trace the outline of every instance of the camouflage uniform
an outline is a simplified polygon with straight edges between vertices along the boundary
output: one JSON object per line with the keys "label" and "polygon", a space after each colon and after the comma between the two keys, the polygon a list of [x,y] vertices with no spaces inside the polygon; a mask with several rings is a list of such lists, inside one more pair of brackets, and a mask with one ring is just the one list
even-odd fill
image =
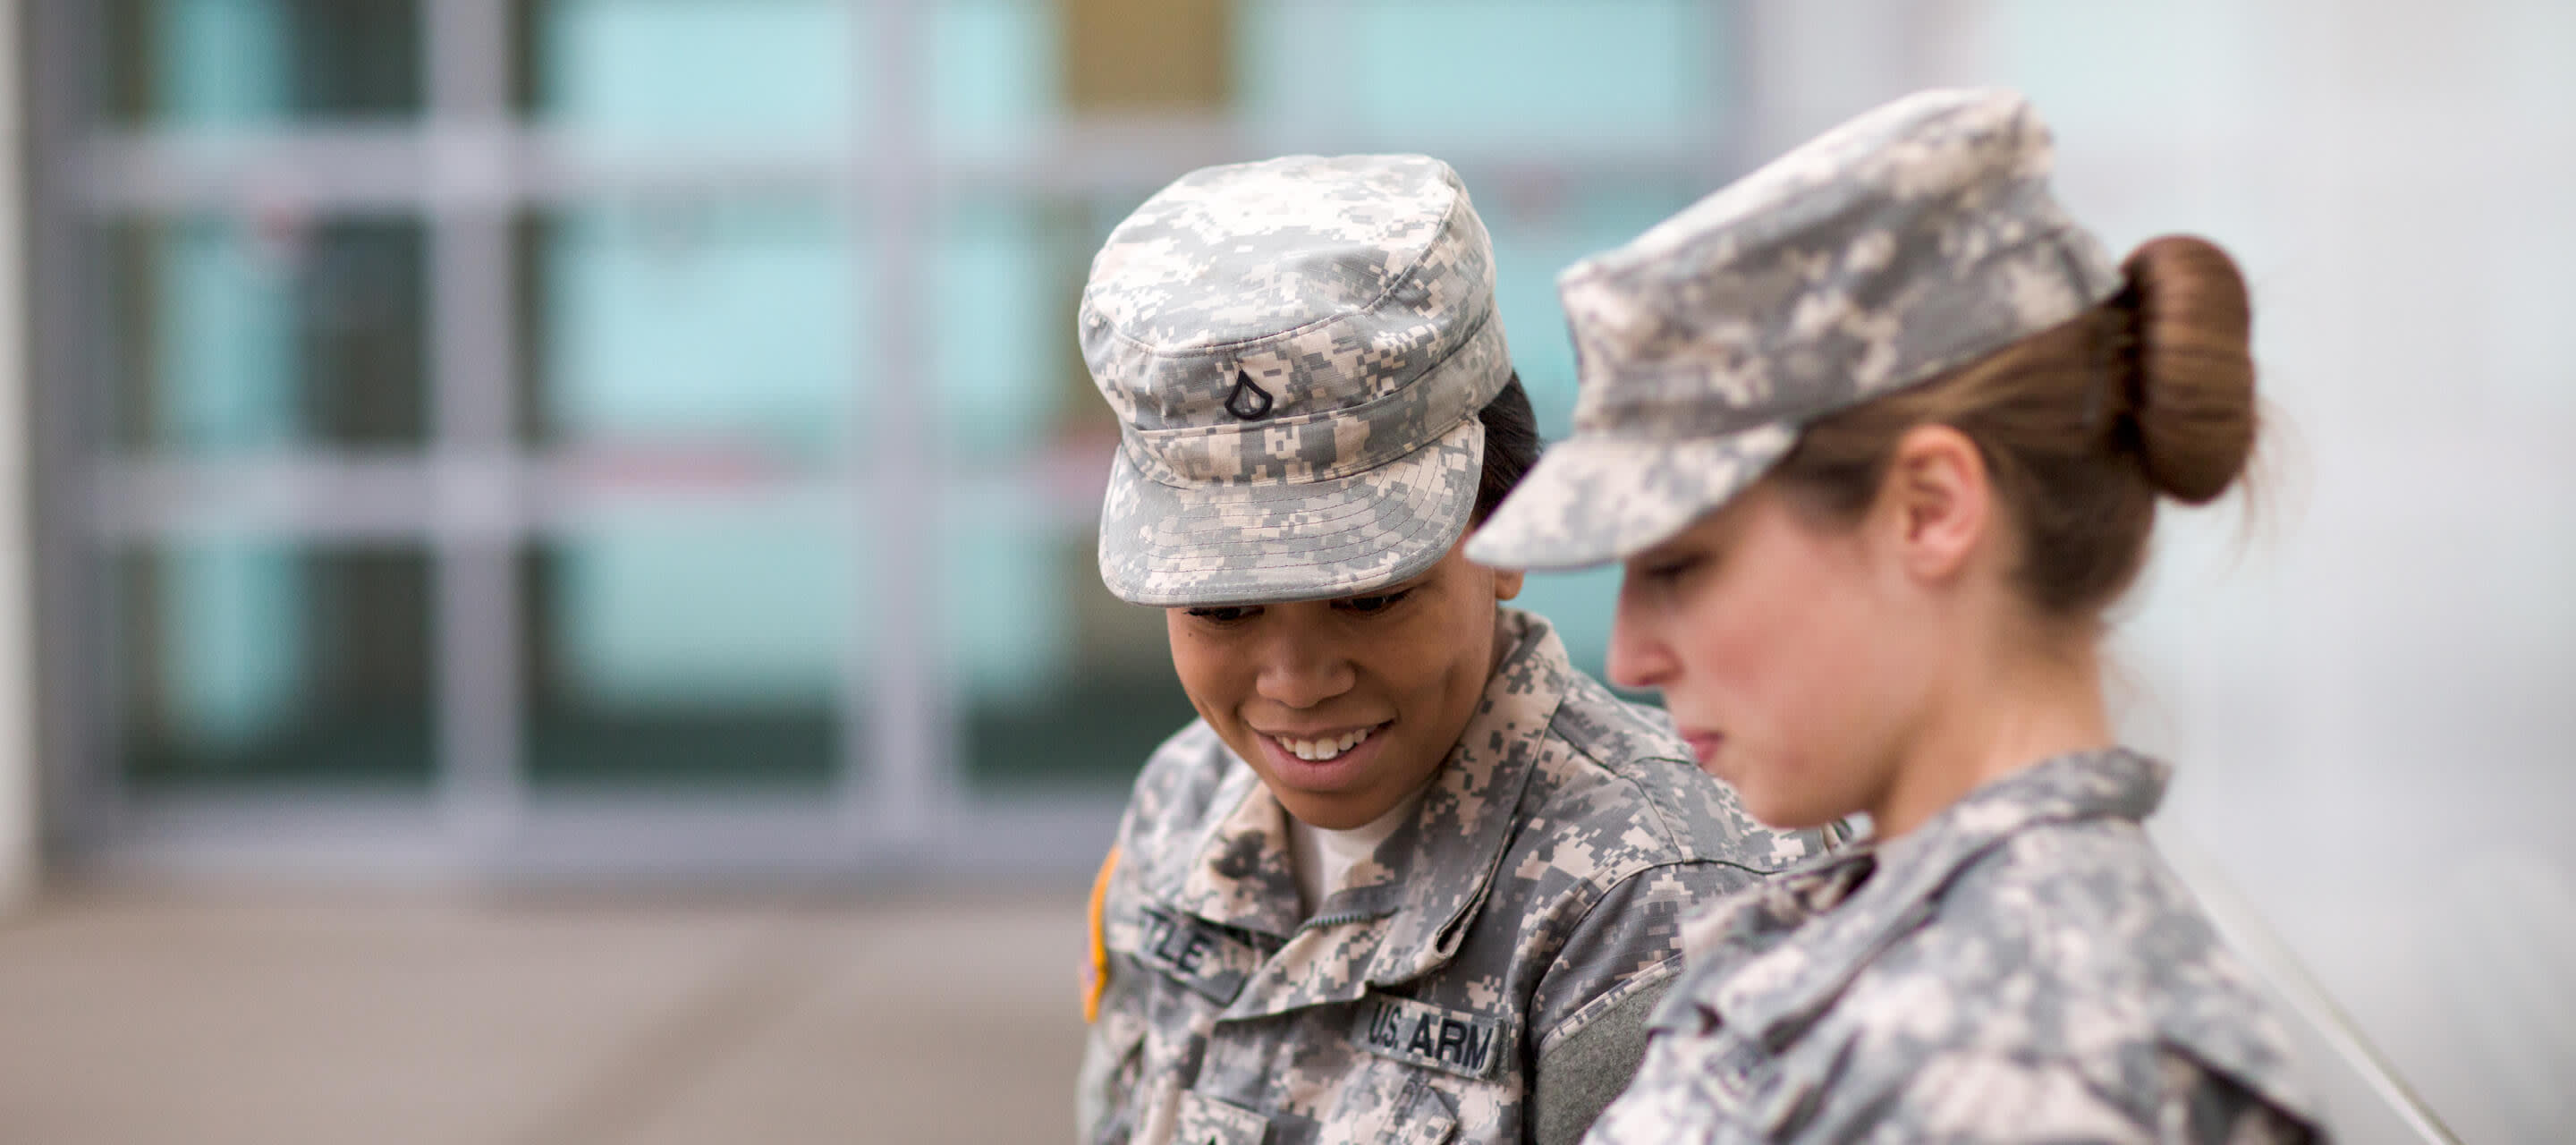
{"label": "camouflage uniform", "polygon": [[[2120,750],[2045,761],[1979,789],[1901,839],[1842,852],[1734,898],[1689,928],[1691,969],[1658,1009],[1645,1067],[1588,1138],[1599,1143],[1993,1139],[2255,1141],[2301,1139],[2316,1131],[2275,1018],[2137,826],[2163,792],[2163,766]],[[1933,91],[1902,99],[1835,129],[1612,251],[1579,262],[1559,277],[1581,373],[1575,435],[1549,452],[1467,547],[1472,559],[1502,567],[1572,567],[1631,557],[1674,536],[1760,479],[1813,419],[1924,381],[2081,315],[2118,291],[2122,277],[2099,242],[2063,212],[2049,191],[2050,137],[2023,99],[2006,92]]]}
{"label": "camouflage uniform", "polygon": [[[1085,1056],[1080,1088],[1082,1141],[1151,1143],[1478,1142],[1571,1139],[1599,1101],[1551,1113],[1550,1080],[1561,1073],[1609,1074],[1608,1094],[1633,1069],[1644,1018],[1678,971],[1682,915],[1756,879],[1751,864],[1776,869],[1809,853],[1800,836],[1776,835],[1750,822],[1724,789],[1695,769],[1669,734],[1572,667],[1544,620],[1506,609],[1510,653],[1416,814],[1302,920],[1280,803],[1202,722],[1173,737],[1145,767],[1124,822],[1101,914],[1111,970]],[[1559,1139],[1539,1123],[1569,1120]]]}
{"label": "camouflage uniform", "polygon": [[1648,1056],[1633,1085],[1591,1129],[1593,1145],[1860,1140],[2308,1141],[2318,1130],[2266,1000],[2150,846],[2139,822],[2162,798],[2165,766],[2117,749],[2058,758],[1984,786],[1898,840],[1846,849],[1771,880],[1687,925],[1690,969],[1656,1012]]}
{"label": "camouflage uniform", "polygon": [[[1571,1141],[1634,1071],[1652,1004],[1676,972],[1680,914],[1806,852],[1803,839],[1758,829],[1669,733],[1574,670],[1544,621],[1503,609],[1505,660],[1488,682],[1483,702],[1410,817],[1304,917],[1281,804],[1203,721],[1172,738],[1144,768],[1095,900],[1095,1019],[1078,1094],[1083,1139],[1101,1142]],[[1420,575],[1454,548],[1474,509],[1483,463],[1482,411],[1512,374],[1494,299],[1491,244],[1455,173],[1433,158],[1402,155],[1286,158],[1193,171],[1155,195],[1115,229],[1094,261],[1077,320],[1086,364],[1123,426],[1100,524],[1100,572],[1111,591],[1132,603],[1182,607],[1358,596]]]}

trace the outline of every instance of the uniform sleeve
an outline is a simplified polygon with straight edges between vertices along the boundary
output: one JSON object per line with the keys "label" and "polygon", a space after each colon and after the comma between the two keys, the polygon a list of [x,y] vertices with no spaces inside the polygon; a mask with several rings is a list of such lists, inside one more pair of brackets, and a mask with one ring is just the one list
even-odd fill
{"label": "uniform sleeve", "polygon": [[1649,1019],[1675,979],[1664,975],[1650,985],[1631,992],[1578,1031],[1558,1041],[1553,1051],[1540,1057],[1532,1084],[1529,1119],[1536,1145],[1576,1145],[1598,1117],[1632,1080],[1643,1058],[1650,1029]]}
{"label": "uniform sleeve", "polygon": [[1776,1138],[1808,1145],[1897,1142],[2052,1142],[2153,1143],[2159,1137],[2069,1063],[2025,1060],[1995,1051],[1945,1051],[1925,1061],[1906,1063],[1898,1074],[1880,1073],[1864,1060],[1787,1110],[1793,1119],[1800,1104],[1815,1112],[1802,1123],[1782,1124]]}
{"label": "uniform sleeve", "polygon": [[2205,1068],[2193,1059],[2170,1051],[2162,1060],[2167,1086],[2161,1112],[2162,1141],[2224,1142],[2230,1145],[2299,1145],[2324,1139],[2317,1127],[2222,1072]]}
{"label": "uniform sleeve", "polygon": [[1535,1046],[1530,1121],[1538,1142],[1574,1142],[1634,1075],[1644,1050],[1648,1017],[1681,969],[1681,926],[1683,919],[1752,880],[1747,872],[1717,863],[1679,863],[1647,868],[1622,879],[1596,901],[1572,932],[1540,986],[1532,1009]]}
{"label": "uniform sleeve", "polygon": [[1903,1070],[1902,1077],[1876,1076],[1861,1062],[1813,1097],[1814,1117],[1780,1136],[1810,1145],[1851,1142],[2133,1142],[2173,1145],[2300,1145],[2320,1139],[2313,1127],[2225,1075],[2204,1069],[2187,1057],[2169,1052],[2160,1056],[2158,1093],[2120,1093],[2105,1089],[2102,1080],[2116,1071],[2084,1068],[2064,1060],[2029,1060],[1991,1050],[1947,1051]]}

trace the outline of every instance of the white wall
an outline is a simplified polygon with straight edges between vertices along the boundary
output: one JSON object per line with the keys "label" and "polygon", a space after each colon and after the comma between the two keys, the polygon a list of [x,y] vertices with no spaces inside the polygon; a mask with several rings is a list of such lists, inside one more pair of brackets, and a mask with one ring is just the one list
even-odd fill
{"label": "white wall", "polygon": [[[2172,847],[2197,852],[2468,1142],[2547,1139],[2576,1118],[2576,885],[2576,696],[2576,269],[2576,7],[2554,0],[2300,0],[1761,2],[1763,139],[1774,152],[1886,97],[1935,81],[2021,88],[2057,129],[2062,197],[2118,251],[2170,230],[2209,234],[2238,255],[2254,290],[2261,387],[2274,407],[2258,510],[2167,515],[2158,556],[2118,643],[2125,733],[2176,762],[2178,779],[2158,824]],[[2384,1121],[2346,1139],[2387,1140]]]}
{"label": "white wall", "polygon": [[23,135],[19,102],[21,83],[19,40],[21,13],[18,0],[0,0],[0,916],[30,897],[38,877],[38,795],[31,666],[33,636],[29,604],[31,555],[27,472],[28,390],[24,292]]}

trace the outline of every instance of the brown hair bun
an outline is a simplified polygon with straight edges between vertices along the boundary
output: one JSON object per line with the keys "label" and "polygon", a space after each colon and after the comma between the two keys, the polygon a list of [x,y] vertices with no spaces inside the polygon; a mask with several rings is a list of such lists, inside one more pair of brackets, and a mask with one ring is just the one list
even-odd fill
{"label": "brown hair bun", "polygon": [[2121,265],[2129,285],[2122,295],[2134,305],[2134,374],[2126,396],[2139,464],[2155,487],[2186,504],[2204,504],[2225,493],[2244,471],[2257,433],[2254,368],[2250,350],[2250,305],[2244,280],[2233,260],[2215,244],[2192,236],[2165,236],[2143,243]]}

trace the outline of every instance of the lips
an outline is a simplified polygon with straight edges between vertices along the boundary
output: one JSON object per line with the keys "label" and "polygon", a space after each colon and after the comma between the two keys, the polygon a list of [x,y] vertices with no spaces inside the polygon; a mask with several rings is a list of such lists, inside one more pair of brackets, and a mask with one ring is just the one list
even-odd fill
{"label": "lips", "polygon": [[1381,725],[1303,736],[1261,733],[1284,751],[1301,760],[1312,762],[1330,761],[1358,747],[1385,725]]}
{"label": "lips", "polygon": [[1343,792],[1367,781],[1379,765],[1389,739],[1384,733],[1394,721],[1361,727],[1300,729],[1292,733],[1253,730],[1266,779],[1296,790],[1319,793]]}
{"label": "lips", "polygon": [[1698,763],[1704,768],[1708,766],[1724,744],[1725,734],[1712,729],[1684,726],[1678,729],[1680,737],[1690,749]]}

